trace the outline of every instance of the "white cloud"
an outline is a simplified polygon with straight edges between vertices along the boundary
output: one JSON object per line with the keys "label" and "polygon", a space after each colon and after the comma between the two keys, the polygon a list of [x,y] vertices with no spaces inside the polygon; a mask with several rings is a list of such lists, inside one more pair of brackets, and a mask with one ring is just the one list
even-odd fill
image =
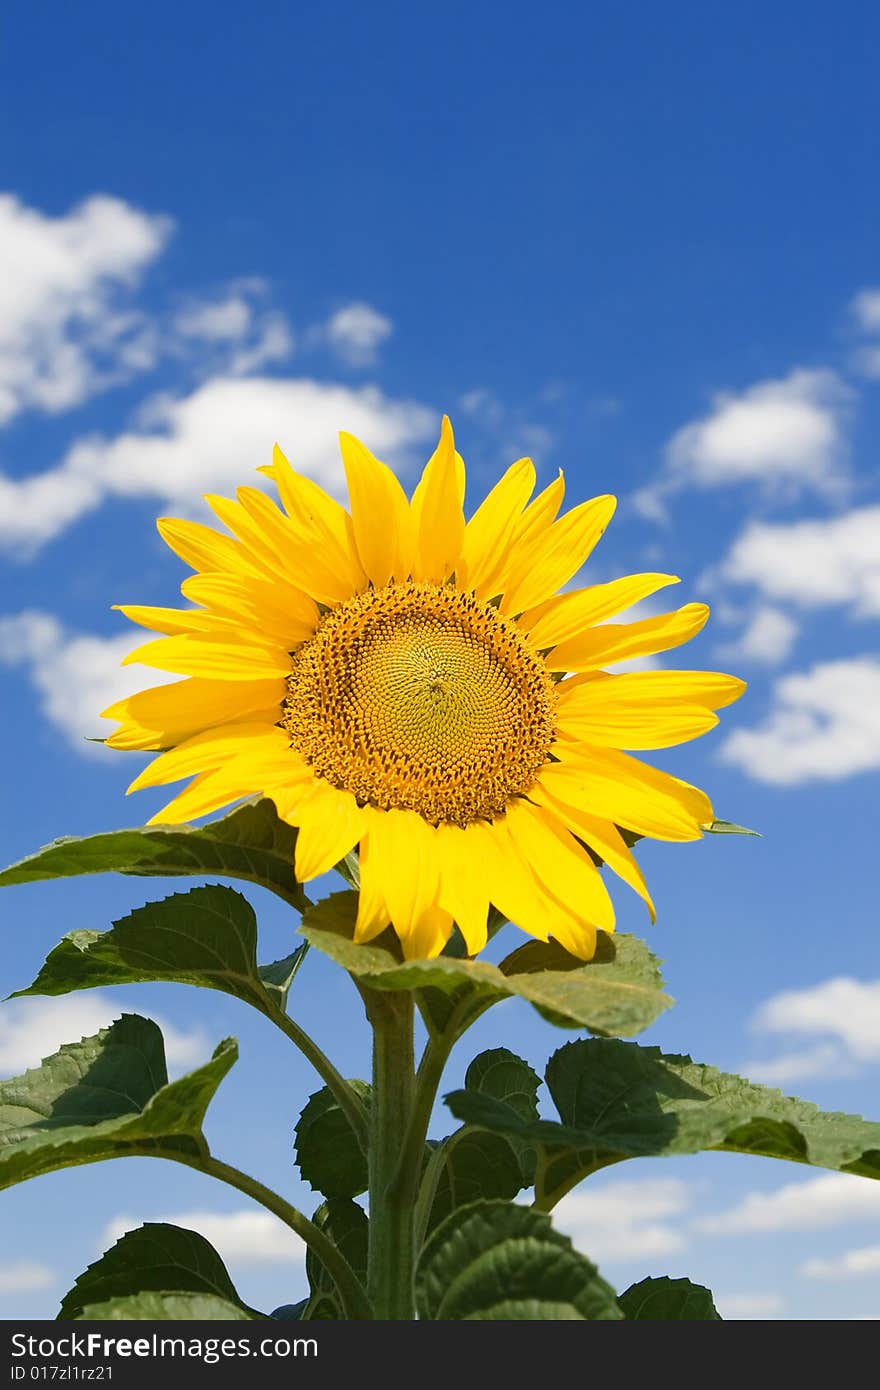
{"label": "white cloud", "polygon": [[784,525],[752,523],[734,543],[718,571],[723,579],[735,584],[753,584],[771,600],[786,600],[805,608],[841,605],[849,606],[856,617],[880,617],[880,506],[865,506],[836,517]]}
{"label": "white cloud", "polygon": [[721,394],[715,397],[710,414],[679,429],[668,443],[664,467],[658,480],[634,495],[635,508],[648,519],[665,519],[667,496],[686,488],[704,489],[750,482],[760,484],[773,493],[792,496],[807,490],[838,498],[846,488],[847,476],[844,430],[846,407],[852,393],[835,373],[826,369],[795,369],[784,379],[763,381],[738,394]]}
{"label": "white cloud", "polygon": [[576,1248],[598,1263],[609,1264],[627,1259],[667,1255],[683,1249],[686,1243],[678,1227],[668,1224],[664,1218],[678,1217],[689,1208],[693,1193],[690,1184],[673,1178],[623,1180],[607,1182],[592,1189],[580,1189],[564,1197],[554,1211],[554,1223],[571,1238]]}
{"label": "white cloud", "polygon": [[870,287],[859,291],[853,298],[850,305],[850,309],[860,329],[867,333],[880,333],[880,288]]}
{"label": "white cloud", "polygon": [[757,780],[775,785],[790,786],[810,781],[841,779],[855,774],[880,768],[880,660],[866,656],[818,664],[806,672],[786,675],[774,684],[772,709],[764,723],[752,729],[737,729],[729,735],[719,751],[722,760],[738,767]]}
{"label": "white cloud", "polygon": [[853,1075],[856,1069],[840,1044],[826,1043],[809,1048],[787,1051],[774,1058],[745,1063],[740,1070],[752,1080],[775,1086],[785,1086],[808,1079],[839,1078]]}
{"label": "white cloud", "polygon": [[210,299],[193,299],[175,315],[170,334],[169,349],[184,354],[193,347],[198,353],[204,375],[242,376],[251,374],[269,363],[286,360],[294,349],[294,338],[286,317],[279,312],[262,307],[268,288],[263,280],[253,277],[232,282],[221,295]]}
{"label": "white cloud", "polygon": [[753,612],[739,637],[736,641],[723,644],[717,648],[718,655],[727,660],[748,662],[764,665],[780,664],[787,659],[798,633],[798,625],[792,618],[778,608],[768,605],[760,607]]}
{"label": "white cloud", "polygon": [[80,440],[54,470],[16,480],[0,478],[0,545],[28,555],[110,496],[158,498],[167,508],[191,513],[205,491],[230,492],[243,483],[259,485],[262,479],[252,470],[271,459],[271,447],[277,439],[295,466],[338,496],[344,495],[344,475],[336,438],[340,428],[359,436],[376,453],[399,467],[413,443],[432,437],[437,425],[435,413],[417,402],[388,398],[372,385],[356,389],[307,379],[233,378],[212,378],[184,399],[154,398],[141,414],[143,429],[108,440],[98,437]]}
{"label": "white cloud", "polygon": [[338,309],[321,328],[311,331],[313,340],[326,342],[340,357],[351,365],[361,367],[371,365],[376,361],[379,349],[392,333],[393,327],[391,320],[365,302],[355,302]]}
{"label": "white cloud", "polygon": [[173,226],[168,218],[147,214],[117,198],[95,195],[62,216],[50,217],[7,194],[0,196],[0,262],[5,267],[0,288],[0,425],[29,407],[53,413],[69,409],[105,387],[153,364],[156,354],[154,331],[144,316],[130,307],[127,298],[163,247]]}
{"label": "white cloud", "polygon": [[10,1295],[30,1292],[47,1288],[53,1285],[57,1279],[55,1272],[43,1264],[29,1260],[0,1264],[0,1293]]}
{"label": "white cloud", "polygon": [[773,996],[761,1005],[751,1020],[752,1030],[763,1033],[773,1033],[827,1035],[838,1039],[853,1058],[864,1061],[880,1060],[880,980],[861,981],[848,977],[835,977],[809,989],[786,991]]}
{"label": "white cloud", "polygon": [[107,750],[88,739],[106,737],[109,725],[98,714],[110,704],[140,690],[179,679],[170,673],[158,672],[136,665],[122,667],[120,663],[139,641],[133,630],[112,638],[67,633],[55,617],[39,610],[26,610],[21,613],[0,618],[0,664],[24,667],[39,697],[40,708],[46,719],[64,735],[75,751],[86,756],[109,757]]}
{"label": "white cloud", "polygon": [[100,1249],[105,1249],[120,1238],[126,1231],[139,1227],[146,1220],[171,1224],[198,1232],[215,1247],[226,1263],[239,1266],[286,1263],[304,1266],[305,1246],[298,1236],[269,1212],[252,1209],[223,1213],[197,1209],[176,1214],[134,1218],[123,1214],[110,1222],[104,1230]]}
{"label": "white cloud", "polygon": [[771,1192],[753,1192],[728,1211],[701,1218],[694,1223],[696,1229],[707,1234],[728,1235],[789,1230],[811,1230],[832,1227],[846,1222],[880,1219],[880,1183],[868,1178],[835,1172],[807,1181],[789,1183]]}
{"label": "white cloud", "polygon": [[805,1262],[798,1270],[801,1275],[808,1278],[836,1280],[854,1278],[860,1278],[880,1273],[880,1245],[851,1250],[837,1257],[827,1258],[814,1257]]}
{"label": "white cloud", "polygon": [[[108,992],[94,990],[86,994],[73,994],[48,998],[36,997],[8,1000],[0,1003],[0,1076],[14,1076],[39,1065],[42,1060],[56,1052],[63,1043],[76,1042],[107,1027],[124,1012],[133,1012],[132,1008],[122,1009]],[[137,1013],[154,1019],[162,1029],[169,1070],[180,1071],[199,1065],[211,1055],[211,1044],[199,1030],[184,1032],[152,1012],[138,1008]]]}
{"label": "white cloud", "polygon": [[746,1293],[713,1295],[715,1304],[723,1320],[743,1320],[771,1318],[776,1314],[780,1313],[784,1306],[783,1298],[778,1294],[769,1292],[750,1292]]}

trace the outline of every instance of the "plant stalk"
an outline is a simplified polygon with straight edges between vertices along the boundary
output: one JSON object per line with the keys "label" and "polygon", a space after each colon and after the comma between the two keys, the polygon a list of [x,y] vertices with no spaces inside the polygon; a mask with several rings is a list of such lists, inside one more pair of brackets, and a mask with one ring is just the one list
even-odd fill
{"label": "plant stalk", "polygon": [[[402,1140],[410,1129],[415,1099],[414,1008],[412,995],[407,992],[380,992],[360,986],[373,1032],[373,1087],[370,1113],[368,1295],[376,1320],[415,1320],[414,1281],[415,1264],[414,1197],[415,1182],[400,1165]],[[421,1164],[421,1147],[416,1160]]]}

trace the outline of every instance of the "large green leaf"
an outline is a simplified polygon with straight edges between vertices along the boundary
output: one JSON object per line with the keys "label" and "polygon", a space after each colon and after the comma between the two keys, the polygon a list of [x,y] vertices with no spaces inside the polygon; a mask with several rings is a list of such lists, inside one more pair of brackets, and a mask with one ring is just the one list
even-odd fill
{"label": "large green leaf", "polygon": [[614,1320],[622,1317],[613,1289],[599,1276],[595,1266],[574,1250],[568,1238],[554,1230],[548,1216],[507,1201],[479,1201],[455,1210],[434,1232],[423,1249],[416,1272],[416,1295],[419,1317],[434,1320]]}
{"label": "large green leaf", "polygon": [[538,1198],[548,1206],[588,1173],[629,1157],[692,1153],[702,1150],[725,1150],[774,1157],[880,1178],[880,1124],[845,1114],[820,1112],[815,1105],[692,1061],[689,1057],[664,1055],[658,1050],[606,1038],[569,1043],[550,1058],[546,1080],[562,1121],[525,1121],[512,1105],[464,1088],[446,1097],[454,1116],[466,1122],[532,1143],[543,1152]]}
{"label": "large green leaf", "polygon": [[82,838],[67,837],[56,841],[0,873],[0,886],[104,872],[146,876],[214,875],[246,880],[266,887],[301,912],[308,902],[293,870],[296,831],[279,818],[270,799],[259,799],[239,806],[224,817],[202,827],[160,826],[114,831]]}
{"label": "large green leaf", "polygon": [[[479,1199],[512,1198],[524,1187],[531,1185],[534,1169],[534,1151],[514,1138],[464,1126],[442,1142],[437,1159],[444,1158],[443,1166],[437,1183],[428,1225],[431,1229],[458,1207]],[[538,1118],[537,1095],[540,1079],[528,1064],[505,1047],[482,1052],[470,1063],[465,1076],[465,1088],[508,1102],[526,1120]]]}
{"label": "large green leaf", "polygon": [[34,982],[17,995],[57,995],[89,987],[152,981],[171,981],[213,988],[238,997],[272,1017],[308,946],[304,943],[286,960],[259,969],[256,962],[257,924],[252,907],[239,893],[223,885],[199,887],[139,908],[104,932],[81,930],[69,934],[51,951]]}
{"label": "large green leaf", "polygon": [[176,1159],[195,1167],[210,1151],[201,1130],[205,1111],[220,1082],[238,1057],[235,1039],[222,1041],[207,1064],[168,1084],[162,1036],[156,1023],[136,1015],[124,1015],[109,1028],[76,1044],[68,1044],[23,1076],[0,1082],[0,1188],[64,1167],[123,1156],[151,1155]]}
{"label": "large green leaf", "polygon": [[587,963],[575,959],[554,943],[528,945],[511,955],[500,968],[486,961],[439,957],[431,960],[403,961],[396,937],[390,931],[370,943],[355,943],[352,938],[358,895],[342,891],[323,900],[304,915],[301,930],[307,940],[373,989],[435,990],[461,999],[463,990],[485,1007],[501,999],[518,996],[530,1002],[552,1021],[566,1027],[587,1028],[597,1033],[631,1035],[648,1026],[672,1001],[663,992],[658,963],[643,942],[631,936],[609,937],[603,934],[595,960]]}
{"label": "large green leaf", "polygon": [[[313,1188],[328,1198],[351,1198],[365,1191],[368,1185],[367,1159],[348,1120],[328,1088],[324,1087],[310,1096],[297,1122],[296,1135],[296,1158],[302,1176]],[[351,1079],[349,1084],[365,1105],[369,1104],[371,1089],[367,1082]]]}
{"label": "large green leaf", "polygon": [[58,1316],[61,1320],[79,1318],[87,1305],[104,1303],[148,1292],[210,1295],[238,1305],[247,1312],[251,1312],[240,1298],[220,1256],[207,1240],[196,1232],[165,1223],[148,1223],[125,1233],[114,1245],[78,1277],[73,1288],[63,1297]]}
{"label": "large green leaf", "polygon": [[685,1278],[674,1279],[661,1277],[645,1279],[627,1289],[618,1300],[627,1320],[720,1320],[710,1290]]}
{"label": "large green leaf", "polygon": [[265,1316],[244,1310],[241,1306],[211,1294],[148,1291],[88,1305],[73,1319],[87,1321],[138,1320],[161,1321],[253,1320]]}
{"label": "large green leaf", "polygon": [[[313,1222],[330,1236],[362,1283],[366,1286],[369,1224],[366,1213],[358,1204],[345,1197],[335,1197],[321,1204],[312,1216]],[[326,1270],[312,1248],[307,1248],[306,1269],[311,1295],[300,1309],[299,1317],[340,1320],[346,1316],[340,1304],[335,1282]],[[278,1309],[272,1315],[278,1317]]]}

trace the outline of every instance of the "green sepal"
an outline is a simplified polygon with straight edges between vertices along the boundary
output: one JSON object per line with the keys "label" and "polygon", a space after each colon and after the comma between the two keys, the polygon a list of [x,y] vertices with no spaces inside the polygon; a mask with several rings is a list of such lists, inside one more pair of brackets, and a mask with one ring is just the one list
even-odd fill
{"label": "green sepal", "polygon": [[593,1264],[574,1249],[569,1239],[554,1229],[548,1216],[508,1201],[480,1201],[458,1208],[437,1227],[423,1248],[416,1271],[416,1299],[419,1318],[434,1320],[617,1320],[623,1316],[612,1288],[601,1277]]}

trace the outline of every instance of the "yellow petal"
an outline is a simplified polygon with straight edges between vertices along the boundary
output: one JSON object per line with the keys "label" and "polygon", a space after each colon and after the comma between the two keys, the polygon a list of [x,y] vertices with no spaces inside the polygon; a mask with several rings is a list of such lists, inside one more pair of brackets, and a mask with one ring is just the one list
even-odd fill
{"label": "yellow petal", "polygon": [[464,829],[444,822],[437,829],[437,846],[441,867],[438,899],[442,907],[448,910],[461,930],[470,955],[474,956],[486,945],[489,895],[481,874],[481,854],[470,827]]}
{"label": "yellow petal", "polygon": [[366,830],[360,843],[359,854],[360,883],[357,916],[354,931],[354,941],[361,942],[371,940],[385,930],[390,924],[390,915],[384,895],[384,887],[387,870],[387,856],[385,851],[384,828],[385,813],[371,808],[367,808]]}
{"label": "yellow petal", "polygon": [[518,614],[545,600],[563,586],[582,566],[603,534],[616,508],[616,498],[607,495],[594,498],[572,509],[545,531],[538,534],[533,541],[524,543],[518,551],[515,564],[510,571],[500,607],[505,614]]}
{"label": "yellow petal", "polygon": [[429,908],[436,906],[439,881],[439,857],[433,842],[435,833],[416,812],[391,810],[385,814],[384,837],[387,881],[383,885],[383,892],[395,929],[402,942],[414,931]]}
{"label": "yellow petal", "polygon": [[210,629],[212,623],[211,616],[196,609],[184,610],[170,608],[135,605],[112,605],[113,609],[120,612],[131,621],[152,631],[157,631],[166,635],[172,635]]}
{"label": "yellow petal", "polygon": [[323,779],[314,779],[308,794],[298,808],[299,824],[295,853],[295,869],[297,880],[304,882],[329,871],[357,844],[366,827],[367,817],[351,793],[338,790]]}
{"label": "yellow petal", "polygon": [[655,908],[640,868],[618,829],[612,822],[590,814],[581,807],[564,803],[554,796],[540,782],[529,791],[530,798],[555,815],[561,823],[588,845],[617,875],[640,895],[648,907],[652,922],[656,920]]}
{"label": "yellow petal", "polygon": [[452,427],[448,418],[443,416],[439,446],[428,462],[413,496],[411,507],[416,542],[413,578],[442,584],[456,568],[463,544],[464,530],[462,472],[455,450]]}
{"label": "yellow petal", "polygon": [[394,473],[374,456],[353,436],[343,432],[340,436],[340,445],[348,483],[355,540],[360,562],[366,575],[376,588],[383,587],[392,577],[403,581],[411,571],[413,556],[412,520],[408,500]]}
{"label": "yellow petal", "polygon": [[545,941],[552,935],[566,943],[581,943],[573,953],[588,959],[595,951],[595,927],[580,919],[537,878],[523,857],[521,848],[511,831],[508,815],[490,824],[477,822],[467,828],[480,848],[481,871],[492,902],[508,919],[539,940]]}
{"label": "yellow petal", "polygon": [[279,646],[259,645],[255,638],[249,643],[234,641],[221,642],[203,634],[164,637],[138,648],[123,659],[122,665],[138,663],[181,674],[234,681],[264,679],[285,675],[290,669],[289,653]]}
{"label": "yellow petal", "polygon": [[283,514],[271,499],[258,489],[241,488],[237,494],[243,509],[266,537],[272,552],[279,558],[274,570],[289,582],[326,605],[345,601],[363,586],[362,571],[353,562],[350,554],[328,544],[322,530],[298,525]]}
{"label": "yellow petal", "polygon": [[714,819],[711,801],[702,791],[643,762],[613,750],[570,745],[560,742],[553,746],[559,762],[545,764],[537,780],[562,802],[582,807],[590,813],[646,836],[662,840],[687,841],[701,838],[703,827]]}
{"label": "yellow petal", "polygon": [[197,571],[227,571],[260,574],[259,568],[240,543],[200,523],[173,518],[158,518],[156,525],[163,540],[191,568]]}
{"label": "yellow petal", "polygon": [[319,618],[317,606],[312,598],[281,580],[263,581],[230,574],[196,574],[185,580],[181,587],[184,596],[225,617],[233,619],[247,631],[251,630],[280,643],[289,650],[315,632]]}
{"label": "yellow petal", "polygon": [[531,459],[523,458],[512,464],[484,500],[465,526],[461,553],[456,569],[458,587],[475,591],[478,598],[492,597],[499,590],[491,588],[494,575],[506,561],[514,531],[521,518],[522,512],[535,486],[535,470]]}
{"label": "yellow petal", "polygon": [[[670,676],[674,678],[692,673],[648,672],[627,673],[615,676],[599,671],[594,678],[561,697],[556,719],[557,731],[561,737],[603,747],[644,750],[668,747],[701,736],[719,723],[708,702],[697,698],[698,682],[662,679]],[[662,678],[645,682],[645,676]]]}
{"label": "yellow petal", "polygon": [[555,671],[581,671],[599,668],[627,659],[673,649],[694,637],[704,627],[710,611],[705,604],[689,604],[673,612],[627,624],[609,624],[592,629],[557,646],[546,658],[548,669]]}
{"label": "yellow petal", "polygon": [[606,583],[562,593],[523,613],[518,625],[529,633],[529,644],[536,650],[545,650],[579,634],[668,585],[680,582],[677,576],[658,573],[645,573],[625,577]]}
{"label": "yellow petal", "polygon": [[269,723],[277,720],[286,691],[286,682],[277,678],[261,681],[211,681],[198,678],[191,679],[151,688],[115,703],[102,712],[102,717],[120,721],[122,726],[108,737],[107,743],[116,748],[135,750],[169,747],[202,730],[235,721],[263,722],[261,715]]}
{"label": "yellow petal", "polygon": [[553,895],[561,899],[597,927],[613,932],[615,921],[614,908],[601,875],[590,857],[563,825],[545,808],[521,800],[510,803],[506,813],[512,837],[529,863],[535,875]]}
{"label": "yellow petal", "polygon": [[352,594],[359,593],[366,585],[366,577],[358,558],[351,517],[338,501],[331,497],[313,480],[293,469],[277,443],[273,453],[273,465],[259,470],[272,478],[276,485],[288,515],[303,532],[320,537],[321,546],[334,570],[344,578]]}
{"label": "yellow petal", "polygon": [[218,768],[231,759],[249,755],[256,757],[274,754],[280,762],[289,759],[294,766],[301,763],[296,754],[291,752],[288,737],[283,730],[257,723],[240,723],[220,726],[197,734],[155,759],[142,770],[127,789],[128,793],[145,788],[162,785]]}
{"label": "yellow petal", "polygon": [[434,958],[440,954],[452,933],[454,923],[451,913],[438,906],[433,906],[426,909],[407,935],[402,938],[402,947],[405,960],[418,960]]}

